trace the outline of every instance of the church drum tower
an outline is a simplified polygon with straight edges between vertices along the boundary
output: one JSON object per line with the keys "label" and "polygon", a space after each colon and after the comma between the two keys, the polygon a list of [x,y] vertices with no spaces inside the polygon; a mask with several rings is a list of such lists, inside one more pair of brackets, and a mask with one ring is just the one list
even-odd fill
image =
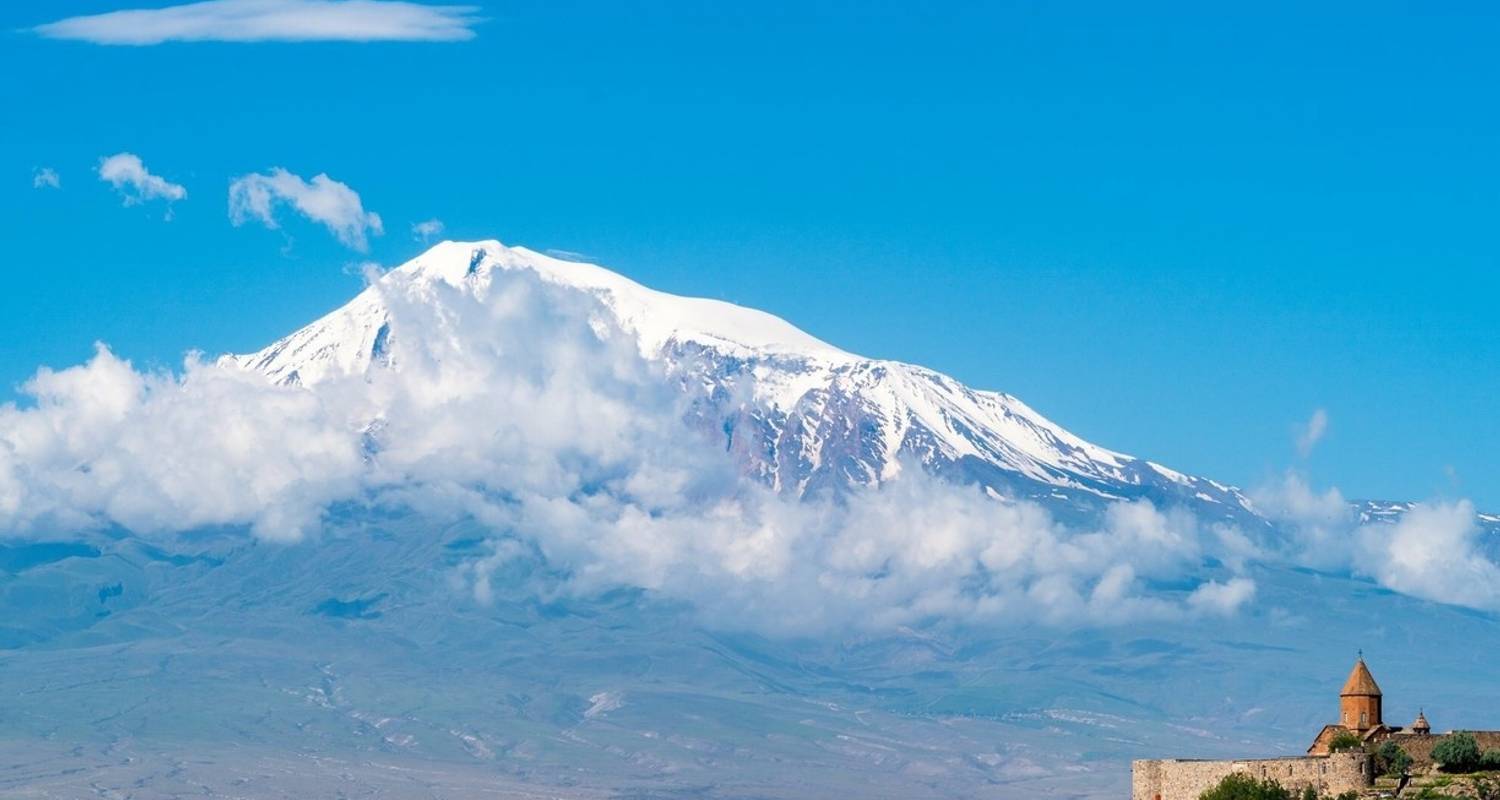
{"label": "church drum tower", "polygon": [[1354,666],[1340,694],[1340,723],[1343,727],[1362,735],[1372,729],[1383,725],[1381,712],[1382,700],[1382,693],[1361,656]]}

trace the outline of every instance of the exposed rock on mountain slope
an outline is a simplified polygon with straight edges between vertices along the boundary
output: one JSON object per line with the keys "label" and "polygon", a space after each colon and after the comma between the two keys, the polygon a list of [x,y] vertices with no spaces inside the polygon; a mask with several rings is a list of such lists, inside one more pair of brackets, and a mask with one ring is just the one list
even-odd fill
{"label": "exposed rock on mountain slope", "polygon": [[[800,495],[830,493],[880,483],[911,464],[956,481],[982,485],[997,495],[1042,501],[1062,514],[1092,512],[1109,500],[1144,497],[1162,505],[1185,505],[1207,519],[1254,519],[1250,501],[1233,488],[1085,442],[1008,394],[972,389],[947,376],[912,364],[858,357],[821,341],[769,314],[714,300],[680,297],[657,292],[598,266],[558,260],[529,250],[491,242],[444,242],[397,269],[396,274],[432,286],[446,284],[483,299],[494,270],[531,270],[546,282],[594,297],[611,318],[600,322],[634,334],[643,357],[662,365],[688,396],[692,421],[709,436],[721,437],[746,474],[780,491]],[[266,374],[281,383],[314,386],[332,376],[361,375],[372,369],[401,369],[391,358],[391,340],[402,335],[377,284],[343,307],[257,353],[227,357],[228,361]]]}

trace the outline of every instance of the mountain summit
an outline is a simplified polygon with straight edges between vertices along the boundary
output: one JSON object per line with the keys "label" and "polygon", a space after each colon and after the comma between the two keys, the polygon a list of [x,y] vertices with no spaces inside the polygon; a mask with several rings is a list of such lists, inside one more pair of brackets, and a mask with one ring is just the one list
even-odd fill
{"label": "mountain summit", "polygon": [[[1077,437],[1009,394],[973,389],[948,376],[915,365],[854,355],[820,340],[771,314],[711,299],[681,297],[653,290],[597,265],[566,261],[495,241],[461,242],[445,241],[382,277],[348,304],[259,352],[225,357],[226,362],[263,373],[282,384],[314,386],[332,377],[361,375],[377,369],[400,369],[388,356],[394,338],[424,333],[399,329],[380,285],[396,278],[430,286],[447,285],[481,300],[496,271],[527,270],[547,283],[589,297],[609,318],[606,322],[635,336],[642,357],[661,365],[689,397],[691,422],[709,436],[720,437],[745,474],[782,492],[800,495],[834,493],[881,483],[911,464],[955,482],[980,485],[996,496],[1037,500],[1063,513],[1090,514],[1112,500],[1146,498],[1161,505],[1187,505],[1206,518],[1252,519],[1255,515],[1247,498],[1234,488],[1101,447]],[[444,302],[442,294],[428,293],[432,303]]]}

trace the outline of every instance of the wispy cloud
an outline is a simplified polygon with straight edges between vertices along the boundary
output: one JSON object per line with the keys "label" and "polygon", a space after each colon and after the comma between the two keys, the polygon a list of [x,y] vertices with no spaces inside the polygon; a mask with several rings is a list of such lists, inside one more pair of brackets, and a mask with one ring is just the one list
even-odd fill
{"label": "wispy cloud", "polygon": [[257,220],[270,229],[280,228],[274,213],[278,205],[287,204],[306,217],[327,227],[344,245],[362,252],[368,249],[368,234],[383,234],[383,224],[378,214],[366,211],[358,194],[347,185],[320,173],[310,181],[277,166],[265,174],[254,173],[238,177],[231,182],[228,199],[230,220],[237,226],[249,220]]}
{"label": "wispy cloud", "polygon": [[75,40],[105,45],[145,46],[177,41],[263,42],[356,41],[459,41],[473,38],[477,7],[468,5],[432,5],[392,0],[210,0],[155,9],[131,9],[67,18],[35,27],[32,31],[47,38]]}
{"label": "wispy cloud", "polygon": [[583,263],[587,263],[593,260],[591,256],[580,252],[562,249],[550,248],[545,250],[545,254],[561,260]]}
{"label": "wispy cloud", "polygon": [[427,244],[431,239],[442,234],[445,228],[444,224],[441,220],[434,218],[422,222],[414,223],[411,227],[414,239]]}
{"label": "wispy cloud", "polygon": [[1308,457],[1318,444],[1325,436],[1328,428],[1329,418],[1325,409],[1320,408],[1315,410],[1305,425],[1299,426],[1295,441],[1299,455],[1304,458]]}
{"label": "wispy cloud", "polygon": [[37,189],[49,188],[56,189],[60,189],[60,178],[57,172],[51,168],[47,167],[41,167],[34,170],[32,186]]}
{"label": "wispy cloud", "polygon": [[[132,206],[156,199],[163,199],[170,203],[184,199],[188,195],[185,188],[150,172],[145,166],[141,158],[133,153],[123,152],[101,159],[98,169],[100,180],[111,184],[122,197],[126,206]],[[166,218],[171,219],[170,206]]]}

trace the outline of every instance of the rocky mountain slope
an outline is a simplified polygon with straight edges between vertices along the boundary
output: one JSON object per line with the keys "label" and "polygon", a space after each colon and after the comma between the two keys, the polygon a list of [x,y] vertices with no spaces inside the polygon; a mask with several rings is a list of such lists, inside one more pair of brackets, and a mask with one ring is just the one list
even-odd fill
{"label": "rocky mountain slope", "polygon": [[[547,282],[595,299],[610,318],[602,322],[635,336],[642,356],[661,365],[690,401],[690,421],[733,453],[744,473],[780,491],[800,495],[830,493],[881,483],[911,464],[956,481],[981,485],[1000,496],[1039,500],[1063,514],[1089,514],[1113,499],[1147,498],[1161,505],[1187,505],[1204,518],[1254,519],[1251,502],[1235,488],[1089,443],[1048,419],[1012,395],[970,388],[948,376],[912,364],[860,357],[823,342],[766,313],[715,300],[680,297],[654,291],[606,269],[491,242],[443,242],[386,276],[457,288],[469,296],[482,297],[496,270],[528,270]],[[390,358],[393,339],[403,335],[378,282],[343,307],[258,352],[225,357],[227,362],[264,373],[281,383],[315,386],[331,377],[402,368]]]}

